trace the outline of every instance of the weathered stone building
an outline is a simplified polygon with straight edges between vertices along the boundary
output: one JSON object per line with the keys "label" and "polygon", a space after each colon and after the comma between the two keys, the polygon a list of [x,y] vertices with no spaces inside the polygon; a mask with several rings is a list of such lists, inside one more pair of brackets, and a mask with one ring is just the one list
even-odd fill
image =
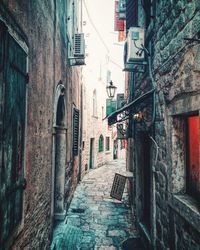
{"label": "weathered stone building", "polygon": [[80,1],[18,1],[2,0],[0,5],[0,143],[0,249],[48,249],[51,237],[54,220],[64,218],[65,212],[71,199],[79,177],[79,139],[80,119],[79,119],[81,91],[80,67],[70,67],[77,64],[73,57],[75,32],[82,32],[79,18],[80,8]]}
{"label": "weathered stone building", "polygon": [[[200,73],[199,69],[200,61],[199,53],[200,49],[200,5],[198,0],[190,1],[164,1],[151,0],[147,1],[127,0],[126,5],[126,25],[129,37],[125,47],[125,70],[127,70],[127,83],[129,104],[122,110],[114,113],[108,119],[110,124],[117,123],[119,114],[125,113],[129,119],[128,136],[128,146],[129,152],[127,160],[127,168],[133,172],[133,180],[131,188],[132,205],[136,218],[137,226],[146,245],[154,249],[200,249],[200,199],[200,116]],[[144,28],[145,34],[143,43],[138,42]],[[143,29],[134,28],[130,34],[130,27],[139,27]]]}
{"label": "weathered stone building", "polygon": [[86,67],[84,67],[82,72],[83,76],[83,86],[82,95],[83,99],[82,112],[83,115],[82,120],[82,177],[90,170],[101,166],[113,159],[114,149],[114,139],[116,144],[119,144],[118,149],[118,158],[125,156],[125,149],[121,150],[120,143],[116,139],[117,137],[116,128],[109,127],[105,118],[106,116],[106,99],[108,99],[106,91],[106,86],[111,79],[108,80],[107,73],[110,69],[109,60],[109,52],[105,45],[99,37],[91,22],[92,17],[88,17],[88,13],[86,7],[89,9],[90,1],[84,1],[83,8],[83,30],[86,35],[85,37],[86,45]]}

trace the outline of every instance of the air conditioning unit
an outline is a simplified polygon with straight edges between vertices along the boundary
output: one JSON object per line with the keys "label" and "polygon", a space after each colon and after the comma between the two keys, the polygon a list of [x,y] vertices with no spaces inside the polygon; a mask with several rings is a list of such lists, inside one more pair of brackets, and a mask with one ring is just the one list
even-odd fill
{"label": "air conditioning unit", "polygon": [[85,57],[85,46],[84,33],[76,33],[74,37],[74,57],[78,59],[84,59]]}
{"label": "air conditioning unit", "polygon": [[145,59],[144,54],[145,54],[144,51],[143,47],[144,45],[144,29],[139,27],[130,27],[128,32],[127,39],[127,52],[126,63],[132,63],[140,61],[142,61]]}

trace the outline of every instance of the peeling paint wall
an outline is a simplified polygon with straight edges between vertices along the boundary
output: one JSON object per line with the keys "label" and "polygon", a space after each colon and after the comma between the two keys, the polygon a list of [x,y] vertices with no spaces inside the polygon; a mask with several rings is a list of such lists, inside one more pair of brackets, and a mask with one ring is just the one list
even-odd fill
{"label": "peeling paint wall", "polygon": [[11,26],[17,32],[15,26],[20,28],[27,38],[29,51],[28,54],[28,70],[29,76],[27,106],[27,124],[25,176],[27,183],[24,198],[24,208],[23,223],[20,233],[16,236],[14,241],[10,239],[9,243],[13,242],[13,249],[48,249],[52,230],[51,197],[52,188],[52,148],[53,116],[54,98],[56,86],[61,79],[66,88],[66,107],[67,113],[66,117],[67,137],[66,187],[65,206],[67,208],[72,197],[73,192],[77,183],[79,161],[78,157],[72,158],[72,109],[73,103],[80,109],[80,68],[74,67],[73,69],[68,66],[67,53],[68,43],[66,33],[66,1],[47,1],[3,0],[0,5],[5,7],[5,12],[1,11],[0,15],[6,23],[6,25]]}

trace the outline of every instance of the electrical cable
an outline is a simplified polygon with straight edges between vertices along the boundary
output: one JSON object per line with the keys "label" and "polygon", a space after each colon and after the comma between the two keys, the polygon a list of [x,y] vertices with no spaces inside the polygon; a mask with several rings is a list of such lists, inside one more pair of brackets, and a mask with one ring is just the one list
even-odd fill
{"label": "electrical cable", "polygon": [[[83,2],[88,18],[90,22],[98,36],[100,40],[106,49],[106,50],[109,55],[110,51],[106,43],[102,37],[100,33],[94,23],[91,17],[87,6],[85,0],[83,0]],[[118,68],[123,69],[120,65],[113,61],[114,60],[109,59],[109,63],[110,62],[117,66]]]}
{"label": "electrical cable", "polygon": [[154,166],[156,166],[158,160],[159,148],[158,144],[157,143],[154,138],[150,135],[149,136],[149,137],[153,142],[156,148],[156,154],[155,159]]}
{"label": "electrical cable", "polygon": [[100,40],[106,49],[107,53],[109,53],[110,52],[108,47],[104,40],[103,39],[100,33],[96,27],[91,17],[85,1],[86,0],[83,0],[83,2],[87,15],[90,22],[97,34]]}
{"label": "electrical cable", "polygon": [[115,65],[122,70],[123,69],[120,65],[113,61],[114,60],[109,59],[109,63],[110,62]]}
{"label": "electrical cable", "polygon": [[[176,53],[161,65],[159,66],[155,69],[154,68],[154,73],[159,70],[163,68],[168,63],[172,60],[181,52],[183,51],[181,50],[184,50],[186,46],[190,44],[192,42],[190,41],[189,41],[181,47]],[[190,46],[195,46],[193,44]]]}

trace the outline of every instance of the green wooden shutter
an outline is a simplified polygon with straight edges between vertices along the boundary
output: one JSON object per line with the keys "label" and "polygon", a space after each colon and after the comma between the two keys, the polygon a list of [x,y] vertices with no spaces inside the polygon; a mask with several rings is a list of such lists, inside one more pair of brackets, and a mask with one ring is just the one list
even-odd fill
{"label": "green wooden shutter", "polygon": [[25,122],[26,104],[26,66],[27,56],[24,51],[11,36],[7,33],[5,43],[7,47],[4,52],[4,62],[3,69],[4,88],[3,95],[4,103],[2,107],[3,110],[1,118],[2,128],[3,132],[0,140],[2,150],[1,151],[2,163],[0,175],[1,180],[0,183],[0,211],[1,217],[0,234],[1,236],[0,241],[2,245],[7,239],[22,219],[23,205],[23,190],[25,186],[24,171]]}
{"label": "green wooden shutter", "polygon": [[116,100],[112,100],[111,103],[111,111],[112,113],[116,111],[116,104],[117,104]]}
{"label": "green wooden shutter", "polygon": [[102,152],[104,148],[104,139],[102,134],[99,138],[99,152]]}
{"label": "green wooden shutter", "polygon": [[76,156],[78,155],[78,148],[79,142],[78,144],[79,132],[79,110],[75,108],[73,110],[73,155]]}
{"label": "green wooden shutter", "polygon": [[116,100],[106,99],[106,116],[107,116],[116,111]]}

